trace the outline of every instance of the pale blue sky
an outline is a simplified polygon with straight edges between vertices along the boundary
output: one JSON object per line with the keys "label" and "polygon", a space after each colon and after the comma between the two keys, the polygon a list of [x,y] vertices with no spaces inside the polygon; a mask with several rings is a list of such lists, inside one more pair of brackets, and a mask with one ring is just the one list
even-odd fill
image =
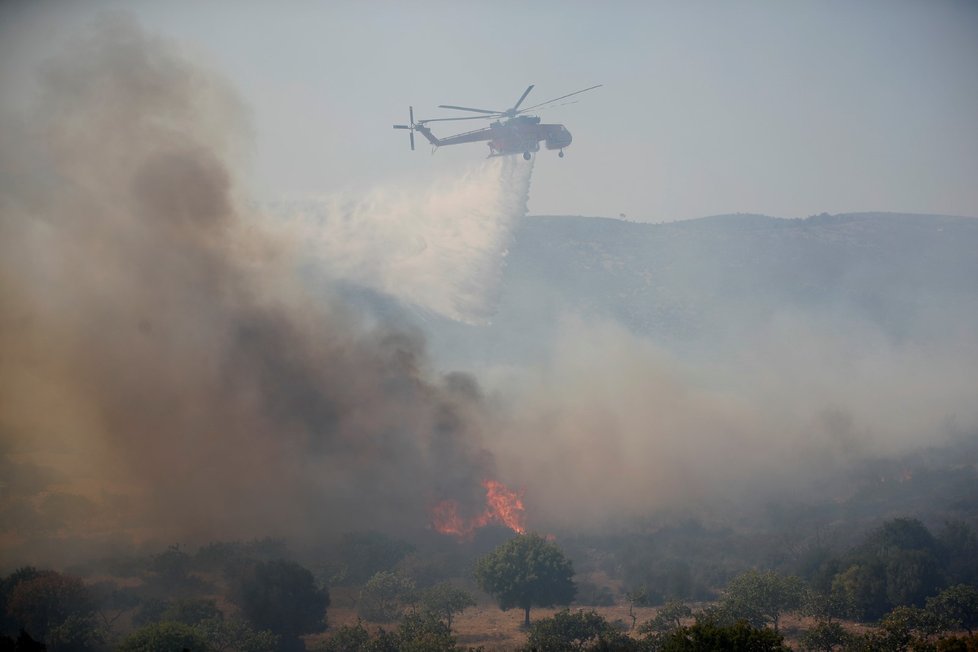
{"label": "pale blue sky", "polygon": [[[459,173],[485,156],[484,144],[410,152],[405,133],[391,130],[392,123],[406,121],[409,103],[420,118],[448,115],[438,103],[506,109],[530,82],[537,85],[527,102],[534,103],[598,83],[605,87],[581,96],[578,103],[542,113],[543,121],[564,123],[576,138],[563,160],[544,150],[536,161],[528,209],[537,214],[628,215],[629,219],[661,221],[728,212],[757,212],[780,216],[875,210],[978,215],[978,2],[873,1],[583,2],[124,2],[112,0],[5,2],[0,9],[0,69],[6,89],[19,89],[35,62],[104,8],[127,8],[148,29],[178,40],[233,82],[251,110],[254,133],[254,195],[261,199],[305,193],[360,192],[390,184],[423,183]],[[453,127],[439,126],[435,133],[451,134]]]}

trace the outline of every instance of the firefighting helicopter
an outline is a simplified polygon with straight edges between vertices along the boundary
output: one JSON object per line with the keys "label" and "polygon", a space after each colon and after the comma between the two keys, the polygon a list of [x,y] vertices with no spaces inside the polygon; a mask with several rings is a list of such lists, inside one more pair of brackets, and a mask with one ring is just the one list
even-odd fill
{"label": "firefighting helicopter", "polygon": [[[420,132],[435,148],[473,142],[488,141],[490,157],[521,154],[525,160],[530,160],[532,152],[538,152],[542,140],[550,150],[559,150],[558,156],[562,158],[564,154],[563,149],[571,144],[572,134],[561,124],[542,124],[539,116],[523,115],[531,110],[543,108],[554,103],[602,86],[600,84],[524,108],[519,108],[533,88],[532,83],[523,93],[513,107],[502,111],[451,105],[439,105],[440,108],[472,112],[483,115],[449,118],[439,118],[414,120],[413,107],[409,107],[409,125],[393,125],[394,129],[409,130],[411,150],[415,150],[414,131]],[[434,122],[457,121],[463,120],[492,120],[490,126],[442,138],[436,137],[427,125]]]}

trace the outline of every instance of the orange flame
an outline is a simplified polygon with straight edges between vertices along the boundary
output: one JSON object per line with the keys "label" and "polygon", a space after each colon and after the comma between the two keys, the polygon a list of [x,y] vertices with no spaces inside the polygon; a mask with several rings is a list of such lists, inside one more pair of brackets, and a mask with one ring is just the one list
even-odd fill
{"label": "orange flame", "polygon": [[524,508],[521,495],[509,489],[501,483],[493,480],[484,480],[483,485],[487,492],[487,506],[486,513],[492,515],[490,520],[497,520],[519,534],[524,534],[526,530]]}
{"label": "orange flame", "polygon": [[474,518],[466,519],[459,515],[459,504],[453,500],[445,500],[434,506],[431,511],[432,526],[436,531],[462,539],[470,539],[476,530],[492,523],[499,523],[522,535],[526,532],[524,508],[521,494],[511,490],[501,483],[493,480],[485,480],[482,484],[486,491],[486,506],[483,512]]}

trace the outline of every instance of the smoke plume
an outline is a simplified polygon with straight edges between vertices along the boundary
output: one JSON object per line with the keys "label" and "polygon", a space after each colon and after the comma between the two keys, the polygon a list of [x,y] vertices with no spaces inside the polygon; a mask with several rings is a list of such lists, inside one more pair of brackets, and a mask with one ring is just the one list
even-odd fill
{"label": "smoke plume", "polygon": [[335,279],[349,281],[398,298],[407,303],[459,321],[474,324],[486,324],[495,310],[501,267],[516,221],[525,215],[533,163],[513,156],[490,159],[466,171],[461,177],[439,180],[427,188],[380,188],[362,198],[325,197],[283,204],[275,208],[285,213],[296,235],[309,246],[308,253],[322,271]]}
{"label": "smoke plume", "polygon": [[[569,317],[562,324],[547,363],[531,370],[508,370],[488,384],[505,396],[508,422],[494,445],[497,463],[524,486],[531,527],[538,527],[541,515],[548,526],[575,530],[635,524],[660,511],[730,519],[777,501],[806,503],[848,499],[853,488],[847,474],[868,460],[883,460],[978,433],[975,381],[978,352],[972,326],[958,337],[948,327],[939,340],[893,340],[871,324],[844,317],[834,320],[790,309],[755,334],[741,336],[735,348],[715,347],[706,358],[680,353],[632,333],[617,323],[593,318]],[[953,509],[953,505],[934,505],[933,509]]]}
{"label": "smoke plume", "polygon": [[[356,527],[423,528],[430,505],[445,498],[483,500],[482,480],[492,472],[493,461],[482,444],[487,418],[476,383],[462,374],[436,375],[428,368],[421,336],[379,325],[367,326],[318,288],[313,298],[296,279],[303,254],[289,233],[274,232],[252,213],[235,179],[248,127],[247,112],[223,81],[189,62],[168,42],[148,35],[124,16],[102,19],[94,33],[45,65],[37,107],[30,116],[3,118],[9,144],[0,155],[0,339],[2,414],[2,544],[32,559],[84,546],[75,535],[94,543],[112,539],[182,541],[273,535],[299,537]],[[482,211],[522,212],[529,175],[493,161],[471,175],[454,193],[429,195],[420,209],[375,198],[329,222],[316,244],[337,271],[389,290],[395,276],[408,275],[420,293],[409,298],[449,313],[480,318],[487,308],[482,296],[491,259],[504,248],[505,224],[490,225],[473,240],[436,234],[431,225],[465,208],[462,196],[477,200],[451,229],[473,229]],[[368,272],[366,256],[399,241],[396,232],[385,233],[361,255],[330,244],[351,229],[372,230],[423,215],[430,225],[411,246],[429,249],[420,253],[393,251],[390,262]],[[513,206],[496,206],[493,186],[515,177],[524,185]],[[474,261],[453,287],[440,290],[441,278],[459,257]]]}

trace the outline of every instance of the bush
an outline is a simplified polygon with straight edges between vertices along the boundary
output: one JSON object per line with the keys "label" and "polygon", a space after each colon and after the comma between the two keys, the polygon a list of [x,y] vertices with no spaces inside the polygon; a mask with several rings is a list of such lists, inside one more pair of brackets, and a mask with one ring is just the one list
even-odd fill
{"label": "bush", "polygon": [[534,650],[538,652],[562,652],[568,650],[638,650],[640,643],[630,638],[594,611],[579,610],[573,613],[565,609],[548,618],[540,619],[531,626],[525,650]]}
{"label": "bush", "polygon": [[467,592],[454,586],[446,581],[423,591],[420,596],[420,601],[423,608],[440,618],[444,618],[450,631],[454,614],[459,613],[476,604],[472,596]]}
{"label": "bush", "polygon": [[282,638],[281,648],[288,649],[301,646],[298,636],[318,631],[325,626],[325,613],[330,601],[328,591],[318,588],[310,571],[294,562],[279,560],[267,562],[254,562],[238,567],[235,575],[229,578],[231,598],[241,609],[242,614],[257,630],[268,630]]}
{"label": "bush", "polygon": [[118,647],[118,652],[173,652],[185,649],[197,652],[212,652],[213,648],[200,632],[190,625],[176,622],[163,622],[149,625],[133,633]]}
{"label": "bush", "polygon": [[377,573],[366,583],[361,591],[357,606],[357,612],[360,617],[368,621],[385,623],[394,621],[401,616],[404,605],[413,597],[414,585],[410,580],[394,572],[388,571],[382,571]]}
{"label": "bush", "polygon": [[690,626],[681,627],[666,636],[660,649],[664,652],[711,652],[717,650],[733,652],[782,652],[790,650],[784,643],[783,638],[780,634],[770,629],[754,627],[742,619],[732,625],[723,625],[710,621],[699,621]]}
{"label": "bush", "polygon": [[844,629],[841,624],[834,622],[821,621],[803,633],[800,640],[802,649],[808,651],[818,651],[831,652],[837,649],[847,649],[853,642],[853,636]]}

